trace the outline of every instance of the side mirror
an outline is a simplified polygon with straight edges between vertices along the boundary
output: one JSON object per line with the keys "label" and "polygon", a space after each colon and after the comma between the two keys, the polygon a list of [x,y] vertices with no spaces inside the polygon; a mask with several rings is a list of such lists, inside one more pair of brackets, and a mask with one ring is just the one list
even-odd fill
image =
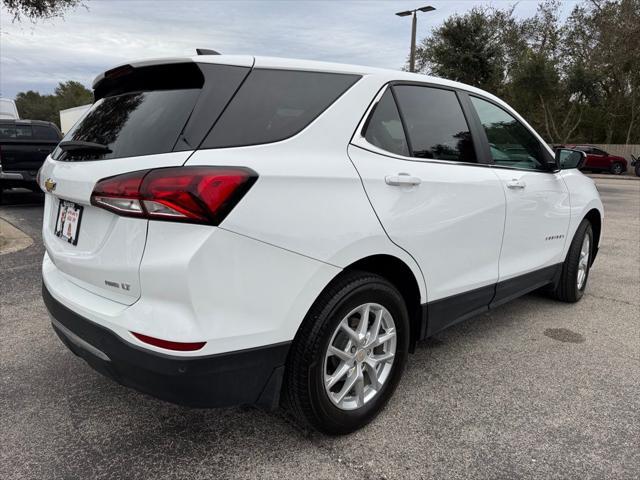
{"label": "side mirror", "polygon": [[580,169],[584,164],[587,156],[585,152],[579,150],[560,148],[555,150],[555,158],[561,170],[570,169]]}

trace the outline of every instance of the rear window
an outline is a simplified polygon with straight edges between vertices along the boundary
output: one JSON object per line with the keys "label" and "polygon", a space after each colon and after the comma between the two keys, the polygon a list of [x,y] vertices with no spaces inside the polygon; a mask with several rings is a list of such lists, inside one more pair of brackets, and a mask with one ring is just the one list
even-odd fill
{"label": "rear window", "polygon": [[[106,77],[97,84],[95,90],[97,100],[83,118],[65,136],[61,144],[68,141],[85,142],[106,146],[109,151],[89,150],[65,151],[59,146],[54,153],[54,158],[67,161],[98,160],[158,154],[195,148],[229,100],[246,74],[247,68],[219,65],[198,65],[193,63],[136,68],[125,66],[106,73]],[[198,124],[198,128],[207,123],[204,133],[188,134],[195,129],[187,129],[188,123]],[[175,148],[179,142],[181,148]],[[202,105],[197,105],[200,98]]]}
{"label": "rear window", "polygon": [[63,141],[79,141],[95,143],[107,146],[110,152],[97,154],[89,152],[62,152],[59,147],[54,155],[61,160],[84,160],[118,158],[164,153],[171,151],[200,93],[199,89],[138,92],[105,97],[97,101],[91,108],[82,121],[78,123],[68,132]]}
{"label": "rear window", "polygon": [[34,140],[48,141],[57,142],[60,140],[60,136],[57,130],[52,127],[41,125],[33,125],[33,136]]}
{"label": "rear window", "polygon": [[256,69],[250,73],[243,85],[203,143],[202,148],[216,148],[242,146],[275,142],[292,136],[299,132],[315,119],[361,77],[356,75],[284,70]]}
{"label": "rear window", "polygon": [[5,140],[10,139],[17,140],[26,139],[32,139],[32,129],[31,125],[2,124],[0,124],[0,138]]}

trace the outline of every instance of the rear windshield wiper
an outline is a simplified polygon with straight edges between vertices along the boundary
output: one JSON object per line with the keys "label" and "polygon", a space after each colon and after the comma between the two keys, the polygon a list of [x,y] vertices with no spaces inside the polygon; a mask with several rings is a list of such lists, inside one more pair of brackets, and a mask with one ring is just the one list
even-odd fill
{"label": "rear windshield wiper", "polygon": [[66,152],[85,152],[108,153],[113,152],[105,145],[97,143],[84,141],[64,141],[59,143],[59,147]]}

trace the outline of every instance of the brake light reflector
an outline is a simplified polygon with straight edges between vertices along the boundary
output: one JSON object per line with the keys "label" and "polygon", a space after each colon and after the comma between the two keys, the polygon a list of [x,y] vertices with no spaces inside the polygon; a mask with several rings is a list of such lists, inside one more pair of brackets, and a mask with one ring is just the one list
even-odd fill
{"label": "brake light reflector", "polygon": [[173,167],[139,171],[107,178],[99,181],[94,188],[91,198],[92,204],[120,215],[154,219],[218,225],[241,199],[257,179],[257,174],[252,170],[242,167],[222,167],[190,166],[188,167]]}
{"label": "brake light reflector", "polygon": [[134,332],[131,332],[136,338],[145,343],[162,348],[170,350],[179,351],[193,351],[201,349],[207,342],[177,342],[159,339]]}

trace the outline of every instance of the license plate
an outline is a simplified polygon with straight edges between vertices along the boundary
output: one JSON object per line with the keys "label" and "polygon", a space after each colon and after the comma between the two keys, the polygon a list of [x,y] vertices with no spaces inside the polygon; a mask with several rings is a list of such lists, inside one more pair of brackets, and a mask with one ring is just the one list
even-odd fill
{"label": "license plate", "polygon": [[54,231],[55,235],[73,245],[77,245],[80,226],[83,210],[83,206],[67,201],[60,201],[58,211],[56,223]]}

